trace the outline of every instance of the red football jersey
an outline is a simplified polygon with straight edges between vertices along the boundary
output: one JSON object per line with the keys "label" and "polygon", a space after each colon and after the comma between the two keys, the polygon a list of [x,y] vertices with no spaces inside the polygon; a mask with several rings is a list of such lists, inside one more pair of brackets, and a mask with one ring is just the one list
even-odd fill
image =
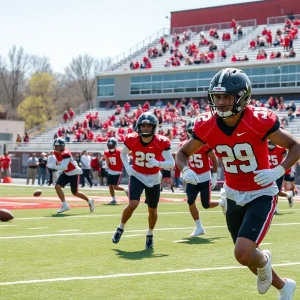
{"label": "red football jersey", "polygon": [[271,169],[274,168],[279,165],[283,161],[284,155],[285,153],[286,155],[286,149],[277,145],[276,145],[274,149],[270,150],[271,149],[268,149],[269,163]]}
{"label": "red football jersey", "polygon": [[70,158],[70,160],[68,164],[67,169],[63,172],[66,173],[67,173],[76,169],[76,165],[77,165],[76,161],[74,161],[74,160],[71,153],[68,149],[66,149],[62,152],[58,152],[54,151],[54,155],[55,155],[57,162],[61,162],[63,159]]}
{"label": "red football jersey", "polygon": [[123,166],[121,158],[121,150],[119,149],[117,149],[113,152],[108,151],[110,150],[105,150],[104,155],[108,160],[109,162],[108,168],[113,171],[122,172],[123,168]]}
{"label": "red football jersey", "polygon": [[170,140],[166,137],[161,135],[155,134],[151,142],[147,144],[143,143],[138,133],[134,132],[127,135],[124,143],[126,147],[132,151],[133,159],[133,169],[139,173],[147,175],[156,174],[160,172],[160,168],[149,165],[147,162],[149,159],[154,158],[158,161],[163,161],[162,152],[166,150],[170,150]]}
{"label": "red football jersey", "polygon": [[212,116],[210,113],[204,113],[199,115],[196,120],[193,131],[193,137],[200,140],[208,145],[215,150],[216,156],[220,157],[224,166],[226,184],[231,188],[240,191],[253,191],[263,188],[254,182],[255,175],[252,171],[265,169],[269,169],[268,148],[266,137],[277,130],[280,126],[279,122],[275,113],[263,107],[259,107],[247,106],[242,113],[241,119],[235,127],[230,127],[225,125],[220,118]]}
{"label": "red football jersey", "polygon": [[[210,160],[208,156],[208,153],[213,150],[207,145],[204,145],[199,149],[192,155],[189,157],[189,161],[188,164],[190,168],[191,169],[197,174],[202,174],[206,172],[210,171]],[[186,141],[179,143],[179,147],[180,147],[187,142]]]}

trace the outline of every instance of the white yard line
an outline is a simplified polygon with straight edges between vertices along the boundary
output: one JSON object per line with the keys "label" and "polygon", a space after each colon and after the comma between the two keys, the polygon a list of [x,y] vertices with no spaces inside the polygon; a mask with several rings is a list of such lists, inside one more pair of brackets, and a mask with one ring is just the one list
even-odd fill
{"label": "white yard line", "polygon": [[[49,234],[37,235],[15,236],[6,236],[0,237],[0,240],[19,239],[39,238],[52,237],[76,236],[100,235],[109,234],[113,234],[116,230],[112,231],[107,231],[79,233],[71,233]],[[194,227],[176,227],[174,228],[158,228],[154,230],[157,231],[169,231],[186,230],[190,230],[196,228]],[[270,225],[273,226],[291,226],[300,225],[300,221],[299,223],[277,223]],[[146,230],[142,230],[140,229],[138,230],[127,230],[125,231],[126,235],[125,234],[126,237],[127,233],[131,233],[146,232]],[[227,226],[223,225],[218,225],[220,226],[205,226],[206,229],[222,228],[226,228],[227,230]]]}
{"label": "white yard line", "polygon": [[26,229],[33,230],[38,230],[43,229],[47,229],[50,227],[36,227],[32,228],[28,228]]}
{"label": "white yard line", "polygon": [[[40,279],[34,280],[28,280],[9,282],[0,282],[0,286],[5,286],[25,284],[47,283],[52,282],[59,282],[79,280],[96,280],[116,278],[133,277],[145,276],[158,275],[163,275],[183,273],[198,272],[221,271],[228,270],[243,269],[247,267],[241,266],[226,266],[224,267],[218,267],[202,268],[188,269],[161,271],[155,271],[139,273],[124,273],[107,275],[91,276],[66,277],[62,278]],[[275,267],[287,266],[291,266],[300,265],[300,262],[287,262],[289,263],[275,264],[271,265]]]}
{"label": "white yard line", "polygon": [[[109,214],[105,215],[97,214],[75,215],[74,216],[70,215],[63,217],[58,218],[61,220],[65,220],[75,218],[95,218],[116,217],[120,217],[121,215],[121,211],[120,213],[114,214]],[[19,218],[15,218],[15,220],[40,220],[44,219],[49,220],[57,220],[57,217],[46,216],[44,217],[37,217]],[[172,215],[191,214],[189,213],[191,212],[188,211],[184,212],[158,212],[158,215]],[[200,214],[207,213],[222,213],[222,211],[220,210],[203,210],[205,211],[200,211]],[[287,212],[300,211],[300,209],[288,209],[284,210],[280,210],[280,212]],[[148,216],[148,213],[134,213],[133,216]],[[276,218],[276,216],[273,217]]]}

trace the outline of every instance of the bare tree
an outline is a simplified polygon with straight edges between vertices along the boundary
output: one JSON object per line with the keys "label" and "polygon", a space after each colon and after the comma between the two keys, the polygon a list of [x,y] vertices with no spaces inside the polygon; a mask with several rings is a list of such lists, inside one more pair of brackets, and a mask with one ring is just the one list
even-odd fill
{"label": "bare tree", "polygon": [[113,61],[112,57],[106,57],[102,59],[101,59],[98,61],[96,61],[95,66],[95,72],[96,74],[100,72],[107,71],[112,65],[112,59]]}
{"label": "bare tree", "polygon": [[69,78],[78,83],[83,94],[85,101],[88,102],[92,100],[93,98],[95,82],[96,82],[95,77],[95,73],[100,72],[107,69],[107,68],[111,62],[111,58],[106,58],[99,61],[96,59],[86,54],[87,55],[81,56],[80,54],[77,58],[73,58],[71,64],[64,70]]}
{"label": "bare tree", "polygon": [[16,46],[11,46],[13,47],[9,50],[8,57],[8,63],[4,60],[2,60],[0,68],[0,74],[3,84],[7,99],[12,108],[16,108],[19,103],[21,99],[21,90],[24,86],[23,85],[25,81],[26,72],[28,71],[29,61],[29,56],[23,52],[25,51],[21,46],[18,50]]}
{"label": "bare tree", "polygon": [[48,57],[44,56],[43,57],[36,55],[31,55],[30,59],[30,63],[32,70],[33,73],[52,73],[52,69],[50,64],[50,60]]}

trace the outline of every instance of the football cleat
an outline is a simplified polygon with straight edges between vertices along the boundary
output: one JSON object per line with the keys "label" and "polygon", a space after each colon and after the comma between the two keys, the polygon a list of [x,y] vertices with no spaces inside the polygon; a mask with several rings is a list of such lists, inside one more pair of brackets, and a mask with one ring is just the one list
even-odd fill
{"label": "football cleat", "polygon": [[148,249],[152,249],[154,244],[153,237],[153,235],[147,235],[146,237],[146,241],[145,248]]}
{"label": "football cleat", "polygon": [[112,238],[112,242],[116,244],[117,243],[119,242],[124,231],[124,230],[118,227],[115,233]]}
{"label": "football cleat", "polygon": [[257,268],[257,288],[259,293],[261,294],[265,294],[269,289],[271,285],[272,281],[272,268],[271,264],[272,256],[270,251],[268,250],[262,250],[262,251],[265,256],[267,260],[267,261],[266,265],[262,268]]}
{"label": "football cleat", "polygon": [[194,231],[194,232],[190,234],[190,237],[195,237],[200,235],[204,235],[206,234],[205,229],[201,226],[197,226]]}
{"label": "football cleat", "polygon": [[93,199],[89,199],[88,203],[90,210],[91,214],[94,210],[94,200]]}
{"label": "football cleat", "polygon": [[68,202],[63,202],[62,206],[61,207],[57,212],[58,213],[62,213],[66,211],[70,210],[70,208],[68,204],[66,203]]}
{"label": "football cleat", "polygon": [[286,278],[284,279],[286,282],[283,288],[279,291],[279,295],[278,299],[281,300],[291,300],[293,299],[293,295],[296,288],[296,283],[295,281],[291,279]]}
{"label": "football cleat", "polygon": [[292,191],[288,191],[287,193],[287,197],[290,209],[291,208],[293,207],[293,192]]}
{"label": "football cleat", "polygon": [[107,204],[110,205],[116,205],[117,203],[117,201],[116,200],[112,200],[112,201]]}

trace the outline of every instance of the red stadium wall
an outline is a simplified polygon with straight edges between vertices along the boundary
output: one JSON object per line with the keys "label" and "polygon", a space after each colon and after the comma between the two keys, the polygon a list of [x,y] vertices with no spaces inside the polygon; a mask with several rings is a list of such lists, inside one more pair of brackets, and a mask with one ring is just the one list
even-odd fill
{"label": "red stadium wall", "polygon": [[252,2],[215,7],[211,7],[200,9],[189,10],[183,11],[171,12],[171,29],[178,27],[218,23],[229,22],[234,18],[237,20],[244,20],[257,19],[257,25],[266,24],[268,17],[283,16],[292,13],[295,15],[300,13],[300,9],[299,0],[266,0],[264,1]]}

